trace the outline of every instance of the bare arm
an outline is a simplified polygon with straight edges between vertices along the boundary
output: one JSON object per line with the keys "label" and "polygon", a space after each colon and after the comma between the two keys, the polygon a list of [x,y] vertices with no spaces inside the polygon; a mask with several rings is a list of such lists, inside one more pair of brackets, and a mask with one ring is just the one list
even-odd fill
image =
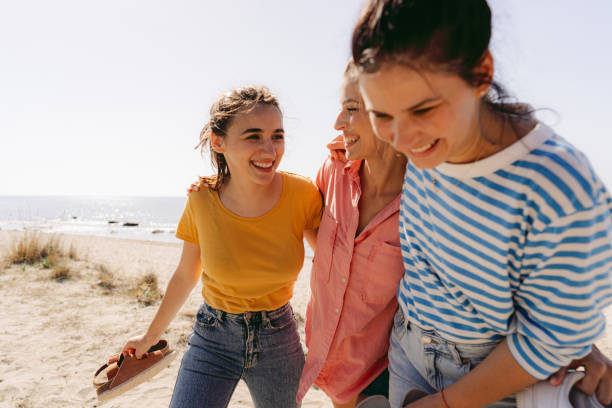
{"label": "bare arm", "polygon": [[304,236],[309,245],[312,249],[314,252],[316,249],[316,242],[317,238],[318,228],[310,230],[304,230]]}
{"label": "bare arm", "polygon": [[[481,407],[500,400],[538,381],[521,367],[512,355],[505,340],[486,357],[484,361],[462,378],[448,388],[444,390],[444,395],[449,406],[453,408],[472,408]],[[421,399],[405,407],[410,408],[445,408],[441,394],[437,393]]]}
{"label": "bare arm", "polygon": [[165,294],[161,303],[148,329],[144,335],[138,336],[130,339],[124,347],[123,352],[133,349],[137,358],[139,358],[153,345],[158,341],[173,319],[185,302],[187,298],[197,283],[201,273],[200,249],[198,245],[188,242],[184,242],[181,258],[177,267],[167,286]]}

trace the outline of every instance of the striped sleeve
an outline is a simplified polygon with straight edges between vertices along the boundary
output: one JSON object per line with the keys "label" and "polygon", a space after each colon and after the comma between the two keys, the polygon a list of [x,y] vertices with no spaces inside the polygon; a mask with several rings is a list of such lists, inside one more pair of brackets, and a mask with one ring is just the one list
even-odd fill
{"label": "striped sleeve", "polygon": [[593,343],[602,333],[605,327],[605,317],[601,311],[610,304],[612,297],[611,275],[612,271],[612,228],[608,203],[604,203],[564,216],[549,224],[540,231],[531,231],[527,238],[521,274],[522,281],[514,297],[516,305],[514,320],[516,331],[508,336],[508,344],[512,354],[522,367],[536,378],[544,379],[573,360],[588,354]]}

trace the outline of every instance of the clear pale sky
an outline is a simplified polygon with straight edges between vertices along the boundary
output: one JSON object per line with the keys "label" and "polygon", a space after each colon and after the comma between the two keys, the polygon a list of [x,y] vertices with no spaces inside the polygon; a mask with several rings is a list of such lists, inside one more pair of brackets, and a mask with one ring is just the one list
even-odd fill
{"label": "clear pale sky", "polygon": [[[279,98],[285,114],[286,153],[280,168],[313,177],[326,154],[323,144],[336,134],[332,126],[337,112],[340,78],[349,55],[350,34],[362,3],[358,0],[256,1],[55,0],[17,1],[0,0],[0,195],[107,195],[180,196],[196,176],[211,173],[209,160],[193,149],[212,103],[221,91],[246,83],[266,84]],[[520,100],[544,109],[541,117],[587,154],[602,179],[612,189],[612,2],[608,0],[491,0],[494,16],[493,52],[498,78]]]}

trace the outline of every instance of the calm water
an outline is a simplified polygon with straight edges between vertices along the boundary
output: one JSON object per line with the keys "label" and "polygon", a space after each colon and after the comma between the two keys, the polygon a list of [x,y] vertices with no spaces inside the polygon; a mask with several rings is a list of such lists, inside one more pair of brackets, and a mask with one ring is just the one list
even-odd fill
{"label": "calm water", "polygon": [[[115,237],[180,243],[182,241],[174,237],[177,225],[184,208],[187,197],[106,197],[52,196],[0,196],[0,229],[17,230],[35,230],[44,232]],[[312,256],[314,252],[306,245],[306,254]],[[139,224],[132,227],[122,225],[127,222]]]}
{"label": "calm water", "polygon": [[[100,197],[56,196],[0,196],[0,229],[37,230],[52,233],[60,233],[105,236],[173,242],[181,242],[173,236],[186,201],[186,197]],[[127,222],[139,224],[132,227],[122,225]]]}

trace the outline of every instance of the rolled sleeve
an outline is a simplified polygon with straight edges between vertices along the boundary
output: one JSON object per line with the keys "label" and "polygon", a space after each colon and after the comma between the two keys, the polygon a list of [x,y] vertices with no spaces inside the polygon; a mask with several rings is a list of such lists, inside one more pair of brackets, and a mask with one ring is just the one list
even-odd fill
{"label": "rolled sleeve", "polygon": [[544,379],[572,361],[588,354],[593,343],[604,331],[606,322],[602,310],[611,303],[612,287],[610,277],[612,266],[612,228],[610,224],[610,213],[606,205],[599,205],[560,218],[539,231],[532,232],[526,243],[521,284],[514,296],[516,310],[513,321],[516,330],[506,338],[510,351],[522,368],[538,379]]}

